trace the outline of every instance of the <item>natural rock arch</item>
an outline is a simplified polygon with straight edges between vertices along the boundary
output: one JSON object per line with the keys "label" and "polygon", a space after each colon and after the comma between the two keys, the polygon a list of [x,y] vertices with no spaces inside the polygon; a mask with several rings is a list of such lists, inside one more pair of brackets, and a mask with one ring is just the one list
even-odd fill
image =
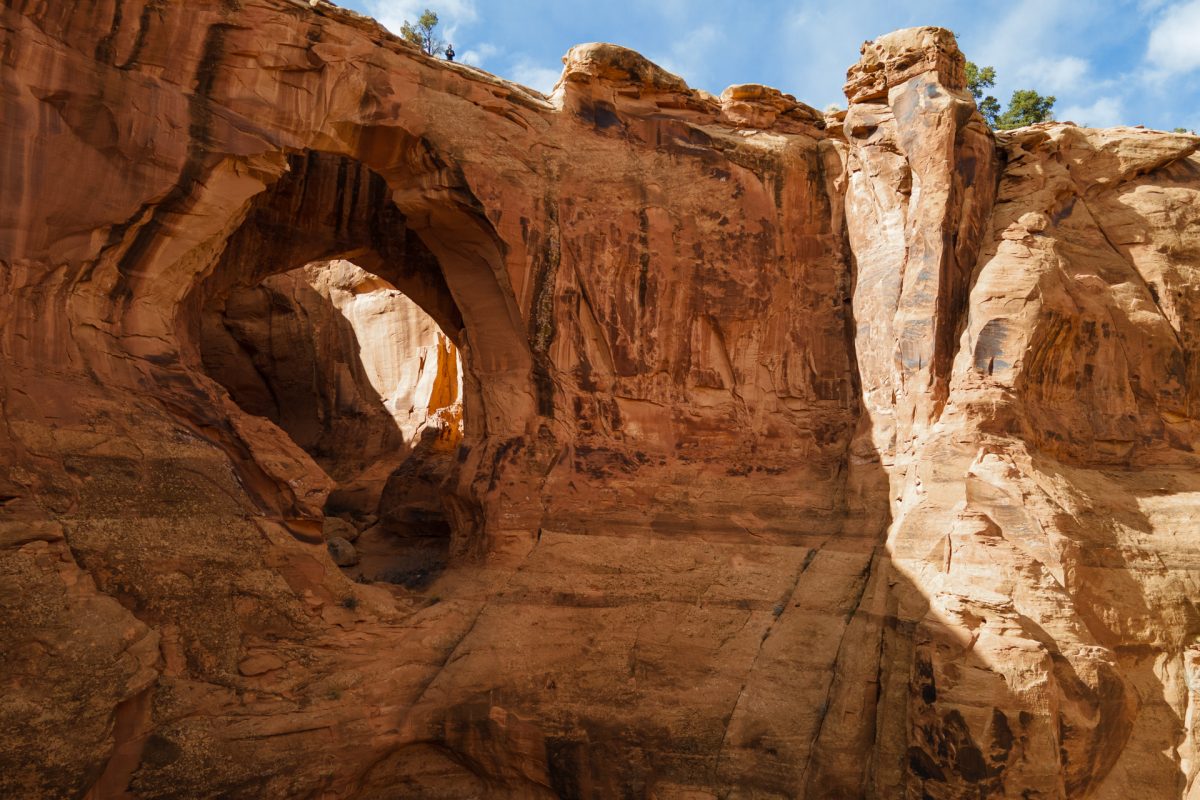
{"label": "natural rock arch", "polygon": [[[439,259],[410,225],[393,200],[393,190],[382,176],[350,157],[311,151],[287,156],[287,168],[274,183],[252,198],[238,228],[218,247],[217,261],[200,275],[180,308],[181,349],[191,370],[204,370],[197,362],[207,318],[221,313],[225,297],[238,288],[255,286],[268,277],[314,262],[348,259],[391,283],[430,315],[461,350],[464,375],[464,448],[480,448],[487,437],[522,427],[521,394],[510,389],[528,380],[530,360],[524,336],[503,312],[512,304],[494,277],[499,261],[499,246],[486,221],[460,201],[445,210],[410,202],[409,211],[439,228],[423,232],[443,254]],[[470,499],[471,475],[462,484],[456,516],[461,548],[470,547],[464,537],[478,521],[478,503]],[[510,390],[484,392],[482,387],[494,380]],[[405,174],[405,183],[420,182],[410,174]]]}

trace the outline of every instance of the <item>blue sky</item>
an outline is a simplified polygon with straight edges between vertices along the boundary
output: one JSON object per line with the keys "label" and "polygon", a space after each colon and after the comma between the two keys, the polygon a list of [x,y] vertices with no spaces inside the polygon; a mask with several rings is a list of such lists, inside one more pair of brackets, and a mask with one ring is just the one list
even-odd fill
{"label": "blue sky", "polygon": [[973,2],[958,0],[842,0],[838,2],[807,0],[740,2],[732,0],[355,0],[340,0],[342,4],[374,16],[394,31],[427,6],[440,13],[443,35],[454,44],[460,59],[546,92],[560,73],[562,56],[572,44],[603,40],[634,48],[685,79],[690,85],[717,93],[730,84],[755,82],[775,86],[818,108],[845,102],[840,89],[846,69],[856,60],[861,42],[897,28],[929,24],[950,27],[970,60],[998,69],[997,96],[1004,102],[1015,88],[1032,88],[1057,96],[1056,117],[1091,125],[1136,124],[1168,129],[1180,126],[1200,130],[1200,0],[1013,0]]}

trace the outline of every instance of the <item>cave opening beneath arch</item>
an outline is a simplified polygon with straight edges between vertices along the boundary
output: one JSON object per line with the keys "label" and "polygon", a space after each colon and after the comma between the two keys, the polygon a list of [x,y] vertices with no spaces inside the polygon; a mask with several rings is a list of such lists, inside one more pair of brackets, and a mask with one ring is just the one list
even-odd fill
{"label": "cave opening beneath arch", "polygon": [[198,364],[245,413],[267,419],[309,456],[334,486],[325,503],[323,532],[333,560],[352,578],[424,588],[447,564],[457,536],[468,540],[474,506],[456,482],[464,455],[484,436],[480,382],[471,367],[472,341],[443,265],[448,261],[469,303],[488,305],[488,270],[487,249],[472,243],[478,221],[430,203],[429,215],[440,215],[438,234],[454,242],[467,242],[464,254],[443,246],[437,256],[393,201],[393,189],[384,177],[351,157],[305,151],[288,157],[288,170],[253,201],[245,217],[229,237],[216,264],[193,289],[189,302],[190,336]]}
{"label": "cave opening beneath arch", "polygon": [[420,588],[446,564],[451,530],[441,498],[463,438],[462,367],[458,348],[427,312],[386,280],[344,259],[316,262],[270,276],[257,285],[237,287],[207,310],[202,330],[201,353],[206,372],[225,387],[242,411],[271,420],[308,454],[337,485],[326,502],[324,532],[333,560],[352,577]]}

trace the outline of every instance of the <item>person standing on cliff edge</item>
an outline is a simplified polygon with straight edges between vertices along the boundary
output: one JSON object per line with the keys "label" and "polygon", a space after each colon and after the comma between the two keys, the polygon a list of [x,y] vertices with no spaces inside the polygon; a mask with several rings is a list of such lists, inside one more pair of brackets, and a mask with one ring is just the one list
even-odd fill
{"label": "person standing on cliff edge", "polygon": [[452,44],[447,44],[445,54],[446,60],[450,61],[454,61],[455,53]]}

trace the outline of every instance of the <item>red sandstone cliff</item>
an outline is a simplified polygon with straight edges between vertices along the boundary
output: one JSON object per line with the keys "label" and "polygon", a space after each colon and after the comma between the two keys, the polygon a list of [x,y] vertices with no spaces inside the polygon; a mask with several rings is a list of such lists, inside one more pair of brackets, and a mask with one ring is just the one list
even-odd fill
{"label": "red sandstone cliff", "polygon": [[[739,86],[713,98],[621,47],[575,47],[551,98],[461,65],[430,60],[353,13],[286,0],[15,2],[0,7],[0,486],[0,795],[20,797],[913,797],[1195,797],[1200,656],[1197,427],[1200,269],[1200,138],[1053,123],[993,137],[963,89],[963,59],[948,31],[913,28],[868,43],[848,78],[844,126],[765,86]],[[387,427],[396,417],[354,346],[396,342],[396,322],[362,327],[330,284],[311,295],[283,273],[344,258],[415,302],[462,356],[462,441],[422,447]],[[442,532],[439,563],[406,564],[403,580],[354,582],[332,562],[325,535],[357,536],[374,558],[404,558],[413,540]],[[400,454],[386,479],[367,467]]]}

